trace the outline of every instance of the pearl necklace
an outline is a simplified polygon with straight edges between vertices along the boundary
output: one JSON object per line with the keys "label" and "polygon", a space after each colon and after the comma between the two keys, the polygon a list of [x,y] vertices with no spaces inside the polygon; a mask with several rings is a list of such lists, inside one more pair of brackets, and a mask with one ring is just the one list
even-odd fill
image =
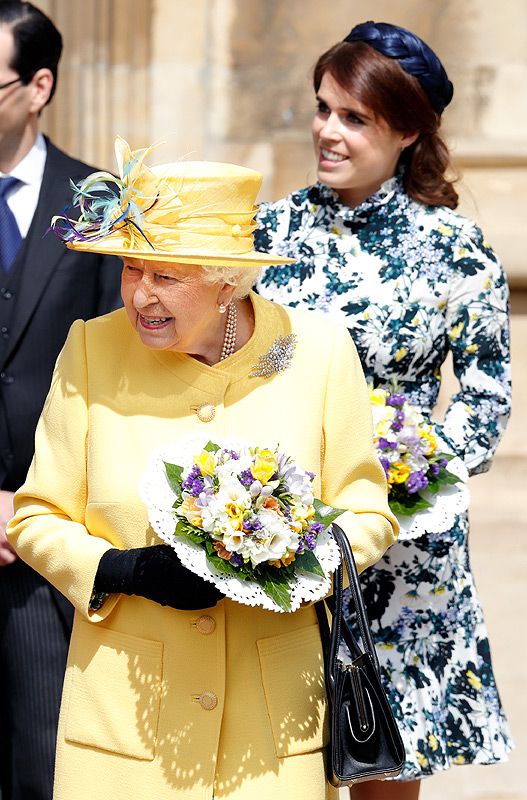
{"label": "pearl necklace", "polygon": [[226,324],[223,345],[220,358],[220,362],[233,354],[235,350],[237,331],[237,308],[233,300],[228,306]]}

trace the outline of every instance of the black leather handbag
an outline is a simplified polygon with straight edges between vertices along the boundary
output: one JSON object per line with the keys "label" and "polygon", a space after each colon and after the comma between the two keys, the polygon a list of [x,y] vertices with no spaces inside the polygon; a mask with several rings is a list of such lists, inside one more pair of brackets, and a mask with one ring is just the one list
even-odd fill
{"label": "black leather handbag", "polygon": [[[334,575],[334,595],[316,604],[325,662],[325,679],[330,721],[330,738],[327,755],[327,779],[335,786],[347,786],[364,781],[398,776],[403,768],[405,755],[403,743],[380,679],[380,671],[351,547],[346,536],[340,527],[333,522],[332,532],[341,552],[341,562]],[[354,607],[350,625],[343,614],[343,563],[347,570]],[[332,623],[330,629],[326,607],[330,612]],[[343,661],[341,655],[347,651]]]}

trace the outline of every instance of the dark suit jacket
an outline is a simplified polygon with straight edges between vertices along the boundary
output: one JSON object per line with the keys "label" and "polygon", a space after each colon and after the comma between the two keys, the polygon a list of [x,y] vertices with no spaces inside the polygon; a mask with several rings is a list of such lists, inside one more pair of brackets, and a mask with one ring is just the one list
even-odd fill
{"label": "dark suit jacket", "polygon": [[14,303],[7,333],[2,329],[0,347],[0,488],[14,491],[24,482],[33,454],[35,428],[47,394],[55,362],[73,321],[80,318],[85,320],[108,312],[121,305],[120,292],[121,261],[114,257],[69,251],[61,241],[51,232],[46,235],[52,216],[62,213],[72,199],[71,178],[76,182],[96,169],[69,157],[47,141],[47,156],[38,203],[28,234],[18,254],[13,271],[22,270],[16,293],[0,290],[0,303]]}

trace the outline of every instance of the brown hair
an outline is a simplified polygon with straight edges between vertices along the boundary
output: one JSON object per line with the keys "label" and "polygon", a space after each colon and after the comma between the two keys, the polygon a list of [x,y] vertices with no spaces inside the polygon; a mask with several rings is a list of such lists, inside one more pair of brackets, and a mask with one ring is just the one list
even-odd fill
{"label": "brown hair", "polygon": [[418,138],[402,152],[400,163],[405,166],[403,178],[404,188],[410,197],[425,204],[433,206],[444,205],[455,209],[458,204],[458,195],[453,185],[455,178],[447,178],[445,173],[452,172],[449,150],[439,133],[441,118],[434,110],[427,96],[416,77],[405,72],[396,60],[382,55],[363,42],[342,42],[329,49],[317,60],[313,75],[314,88],[317,93],[324,75],[328,71],[336,82],[358,101],[368,107],[376,117],[384,119],[391,128],[405,134],[418,133]]}

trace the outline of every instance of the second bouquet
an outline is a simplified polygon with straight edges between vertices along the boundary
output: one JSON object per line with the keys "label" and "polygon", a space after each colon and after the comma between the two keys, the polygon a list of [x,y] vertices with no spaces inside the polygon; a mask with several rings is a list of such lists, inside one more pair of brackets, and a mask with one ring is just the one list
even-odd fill
{"label": "second bouquet", "polygon": [[313,496],[314,474],[297,466],[292,459],[278,448],[259,447],[237,442],[188,442],[155,454],[144,480],[142,494],[148,506],[151,525],[162,539],[173,546],[185,566],[215,584],[227,596],[240,602],[277,611],[293,611],[303,602],[314,602],[330,591],[330,576],[338,564],[339,552],[328,530],[329,525],[344,511],[324,504]]}

